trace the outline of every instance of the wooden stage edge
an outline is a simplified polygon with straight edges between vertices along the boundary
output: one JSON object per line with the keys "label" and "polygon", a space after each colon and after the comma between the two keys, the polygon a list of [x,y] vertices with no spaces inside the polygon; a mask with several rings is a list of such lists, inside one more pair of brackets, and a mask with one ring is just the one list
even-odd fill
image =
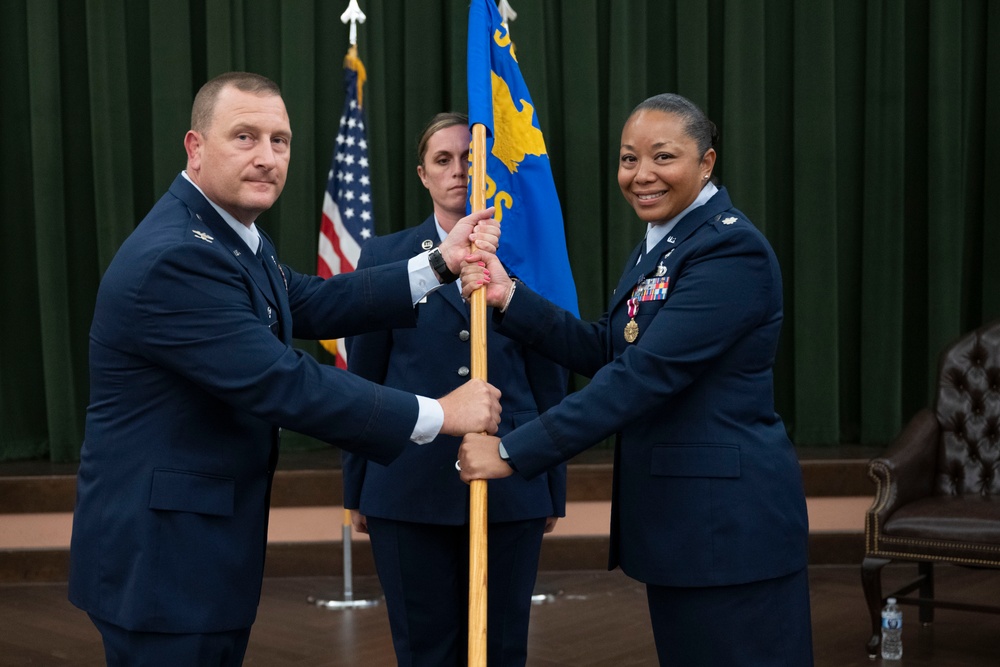
{"label": "wooden stage edge", "polygon": [[[339,576],[343,574],[343,548],[340,523],[342,488],[338,454],[301,452],[287,456],[276,474],[272,498],[272,530],[268,540],[266,577],[310,576]],[[0,464],[0,583],[66,581],[68,574],[68,535],[75,495],[75,467],[25,462]],[[874,483],[867,478],[867,462],[876,452],[858,449],[799,452],[810,512],[810,563],[816,565],[859,565],[863,556],[863,515],[874,494]],[[607,454],[595,453],[570,463],[568,475],[568,510],[555,532],[545,537],[540,560],[541,571],[600,570],[606,568],[608,548],[607,523],[610,512],[611,468]],[[370,549],[364,535],[351,540],[353,571],[358,576],[375,574]]]}
{"label": "wooden stage edge", "polygon": [[[343,576],[343,547],[341,542],[319,542],[272,543],[268,545],[265,577]],[[36,582],[62,582],[68,579],[69,551],[65,548],[0,549],[0,584]],[[539,566],[540,571],[604,570],[607,566],[608,536],[577,536],[549,537],[544,539]],[[863,554],[863,534],[854,532],[816,534],[810,535],[810,565],[846,565],[857,564],[859,568]],[[353,541],[351,551],[354,576],[375,575],[369,542]]]}

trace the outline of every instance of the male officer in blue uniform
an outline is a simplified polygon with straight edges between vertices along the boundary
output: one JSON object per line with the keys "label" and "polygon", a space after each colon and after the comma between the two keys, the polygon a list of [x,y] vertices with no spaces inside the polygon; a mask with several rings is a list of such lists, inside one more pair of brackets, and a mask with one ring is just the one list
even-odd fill
{"label": "male officer in blue uniform", "polygon": [[[414,303],[440,283],[426,256],[328,279],[301,275],[278,263],[273,245],[253,222],[275,202],[284,185],[290,153],[291,129],[279,88],[264,76],[232,72],[206,83],[194,100],[191,129],[184,138],[188,166],[121,247],[101,282],[90,337],[91,398],[79,471],[71,551],[69,599],[88,613],[103,635],[108,665],[240,665],[260,598],[271,484],[277,460],[280,427],[290,428],[387,463],[407,447],[430,441],[438,434],[498,429],[500,392],[484,382],[470,382],[438,401],[379,386],[318,362],[290,346],[292,338],[333,338],[383,327],[415,324]],[[482,214],[465,218],[439,250],[450,271],[457,272],[470,242],[494,249],[499,229]]]}

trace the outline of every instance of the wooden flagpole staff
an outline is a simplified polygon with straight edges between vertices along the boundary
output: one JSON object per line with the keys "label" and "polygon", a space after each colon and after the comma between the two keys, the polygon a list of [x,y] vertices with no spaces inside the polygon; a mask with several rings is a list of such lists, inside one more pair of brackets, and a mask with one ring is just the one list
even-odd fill
{"label": "wooden flagpole staff", "polygon": [[[486,479],[472,480],[469,491],[469,667],[486,667],[486,599],[488,588],[487,571],[487,535],[489,526],[487,512]],[[486,292],[481,288],[474,291],[469,299],[469,326],[470,332],[472,377],[487,381],[486,362]],[[472,164],[470,172],[471,206],[473,212],[481,211],[486,208],[486,126],[481,123],[472,125]],[[517,14],[506,0],[501,0],[498,9],[505,25],[517,18]]]}
{"label": "wooden flagpole staff", "polygon": [[[488,521],[487,510],[487,480],[473,480],[470,485],[470,527],[469,607],[468,628],[468,667],[485,667],[487,662]],[[480,288],[473,292],[470,298],[471,377],[488,381],[487,362],[486,296],[484,290]],[[486,127],[479,122],[472,126],[470,187],[471,191],[471,210],[475,212],[486,209]],[[517,15],[506,0],[501,0],[498,7],[505,24],[515,19]]]}
{"label": "wooden flagpole staff", "polygon": [[[473,480],[470,485],[470,556],[469,581],[468,666],[485,666],[487,653],[487,540],[488,528],[487,505],[487,480]],[[471,294],[470,305],[471,377],[487,381],[486,299],[484,291],[481,287]],[[472,126],[471,207],[473,212],[486,209],[486,127],[480,123]]]}

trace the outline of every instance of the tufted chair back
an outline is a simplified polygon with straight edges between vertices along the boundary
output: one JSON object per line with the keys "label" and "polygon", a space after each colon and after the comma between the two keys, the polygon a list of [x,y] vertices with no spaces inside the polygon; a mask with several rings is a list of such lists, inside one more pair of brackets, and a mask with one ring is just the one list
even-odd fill
{"label": "tufted chair back", "polygon": [[1000,496],[1000,322],[993,326],[971,332],[952,345],[942,356],[939,375],[940,381],[936,403],[936,417],[941,430],[939,462],[937,468],[935,494],[951,496]]}
{"label": "tufted chair back", "polygon": [[[876,484],[875,498],[865,517],[865,555],[862,565],[862,580],[872,631],[866,646],[870,657],[876,656],[880,641],[880,610],[886,597],[896,597],[901,604],[917,604],[921,623],[931,623],[935,607],[1000,613],[1000,606],[975,605],[935,598],[933,574],[935,563],[1000,570],[1000,319],[960,337],[942,352],[939,369],[939,387],[934,406],[919,410],[882,455],[869,462],[868,475]],[[917,564],[918,577],[887,596],[883,596],[880,569],[894,560]]]}

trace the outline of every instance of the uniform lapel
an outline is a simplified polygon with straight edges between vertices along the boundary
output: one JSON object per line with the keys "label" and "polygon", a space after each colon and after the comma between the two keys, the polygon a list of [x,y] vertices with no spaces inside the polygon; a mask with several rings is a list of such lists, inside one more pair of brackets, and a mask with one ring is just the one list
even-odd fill
{"label": "uniform lapel", "polygon": [[468,308],[463,300],[457,284],[443,285],[438,291],[444,300],[450,304],[467,322],[469,314]]}
{"label": "uniform lapel", "polygon": [[215,241],[224,246],[237,260],[249,274],[257,287],[271,306],[277,308],[279,304],[261,261],[250,251],[246,244],[238,235],[219,215],[204,196],[190,183],[182,175],[178,175],[169,190],[185,203],[199,221],[203,223],[210,229]]}
{"label": "uniform lapel", "polygon": [[270,296],[277,310],[280,334],[281,339],[287,343],[291,343],[291,318],[290,307],[287,295],[287,286],[282,270],[277,262],[274,248],[267,235],[261,232],[262,254],[261,262],[257,262],[265,273],[268,284],[268,291],[264,294]]}
{"label": "uniform lapel", "polygon": [[645,242],[645,237],[633,250],[626,263],[626,267],[612,297],[609,310],[613,310],[623,299],[627,299],[642,273],[644,265],[652,254],[647,252],[637,264],[637,260]]}
{"label": "uniform lapel", "polygon": [[239,262],[248,270],[252,279],[259,290],[271,306],[277,308],[279,304],[277,293],[274,288],[273,282],[270,278],[269,273],[265,267],[266,263],[270,261],[266,254],[260,258],[246,250],[245,250],[238,255]]}

